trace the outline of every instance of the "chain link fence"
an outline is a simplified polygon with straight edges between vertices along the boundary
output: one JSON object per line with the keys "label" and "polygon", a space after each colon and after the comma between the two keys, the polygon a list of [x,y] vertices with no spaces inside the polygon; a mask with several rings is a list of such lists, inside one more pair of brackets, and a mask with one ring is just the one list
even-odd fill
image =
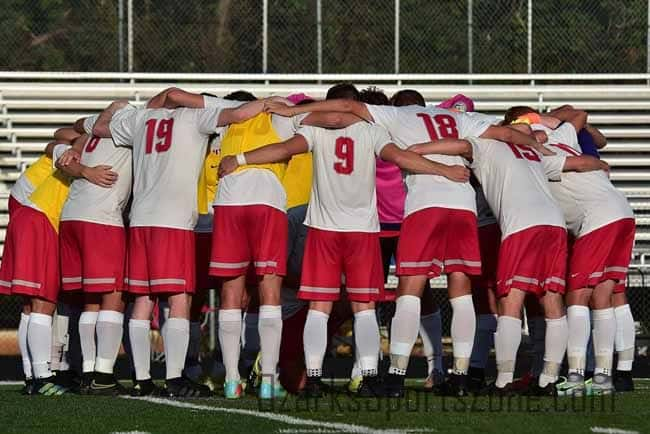
{"label": "chain link fence", "polygon": [[0,14],[1,70],[180,72],[283,73],[573,73],[649,73],[648,48],[649,0],[568,0],[561,2],[546,0],[396,0],[380,2],[369,0],[336,1],[332,0],[195,0],[180,2],[172,0],[5,0]]}

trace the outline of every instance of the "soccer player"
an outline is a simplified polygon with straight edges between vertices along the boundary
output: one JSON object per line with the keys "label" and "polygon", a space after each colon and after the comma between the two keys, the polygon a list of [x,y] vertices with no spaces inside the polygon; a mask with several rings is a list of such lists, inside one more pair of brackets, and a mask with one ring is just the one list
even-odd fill
{"label": "soccer player", "polygon": [[[554,394],[559,369],[566,350],[568,327],[562,301],[566,260],[566,233],[564,219],[549,190],[547,178],[557,178],[563,170],[589,171],[604,168],[599,161],[590,157],[568,157],[557,155],[542,159],[536,151],[526,145],[505,143],[493,140],[472,139],[468,141],[452,141],[414,146],[410,149],[420,153],[438,153],[462,155],[471,161],[471,168],[482,186],[488,203],[497,216],[502,235],[497,272],[497,289],[499,315],[495,340],[498,376],[492,391],[498,394],[510,394],[517,352],[521,338],[521,311],[525,295],[530,292],[540,298],[547,320],[545,364],[536,394]],[[527,125],[519,125],[523,132],[533,134]]]}
{"label": "soccer player", "polygon": [[238,166],[238,160],[256,164],[283,160],[295,154],[313,151],[314,181],[305,224],[309,227],[307,238],[299,298],[311,301],[304,333],[305,357],[308,379],[306,392],[311,396],[320,396],[320,377],[327,339],[327,321],[334,301],[339,298],[341,275],[345,273],[345,288],[355,316],[355,334],[363,377],[364,396],[377,396],[382,393],[377,374],[379,335],[374,310],[374,301],[380,299],[383,288],[378,232],[379,228],[376,204],[375,179],[375,155],[396,163],[401,167],[414,173],[438,174],[463,183],[469,173],[461,166],[448,166],[421,158],[401,150],[393,143],[384,129],[356,121],[347,128],[329,130],[312,127],[302,127],[295,136],[287,141],[223,160],[219,172],[228,173]]}
{"label": "soccer player", "polygon": [[[550,183],[551,190],[564,213],[569,231],[575,238],[571,250],[568,274],[567,312],[569,324],[569,342],[567,351],[569,366],[568,382],[563,385],[564,392],[579,394],[584,393],[584,376],[588,340],[591,332],[590,315],[593,323],[593,338],[595,357],[595,368],[591,389],[595,393],[611,393],[613,389],[612,372],[616,330],[615,310],[612,304],[612,295],[624,291],[627,272],[634,242],[635,224],[633,212],[624,195],[613,186],[604,171],[585,173],[564,173],[560,183]],[[582,155],[576,132],[582,129],[587,119],[587,113],[579,110],[566,109],[554,112],[554,117],[542,116],[539,121],[544,125],[533,125],[533,129],[544,131],[548,137],[547,145],[560,154],[571,156]]]}
{"label": "soccer player", "polygon": [[[25,204],[13,213],[13,221],[10,226],[0,270],[0,285],[13,294],[22,296],[29,300],[31,311],[27,325],[26,341],[31,363],[33,382],[30,392],[34,394],[53,395],[60,395],[68,391],[54,377],[50,367],[52,340],[52,316],[56,307],[60,287],[58,231],[61,211],[68,193],[70,179],[60,171],[54,171],[43,180],[29,196]],[[98,183],[111,184],[112,174],[103,168],[95,168],[84,171],[84,176]],[[77,143],[86,140],[86,136],[80,136],[75,139]],[[55,159],[64,149],[54,150]],[[70,147],[65,141],[57,140],[58,143]]]}
{"label": "soccer player", "polygon": [[195,240],[193,231],[197,218],[197,186],[200,170],[206,154],[209,135],[216,132],[217,127],[248,119],[263,110],[263,100],[235,108],[238,103],[215,98],[198,96],[206,101],[204,109],[180,108],[176,109],[158,108],[164,98],[155,99],[148,108],[140,110],[127,106],[113,116],[100,117],[93,127],[93,135],[112,138],[116,144],[133,148],[133,201],[131,206],[128,253],[128,290],[136,296],[132,317],[128,324],[136,374],[135,395],[147,395],[158,392],[150,377],[150,320],[155,298],[166,297],[170,307],[170,314],[162,331],[165,346],[166,366],[165,394],[169,396],[192,397],[209,395],[209,389],[192,382],[182,376],[188,345],[191,296],[195,289]]}
{"label": "soccer player", "polygon": [[[397,273],[400,278],[395,316],[391,328],[391,363],[387,385],[393,396],[403,396],[403,384],[412,348],[418,334],[421,308],[420,300],[426,281],[444,271],[448,276],[450,301],[454,312],[451,331],[454,351],[454,369],[444,393],[465,395],[467,373],[474,337],[476,319],[471,294],[471,286],[468,275],[481,273],[476,220],[475,194],[469,183],[456,183],[439,176],[407,174],[406,181],[408,187],[405,209],[405,218],[401,231],[397,253]],[[392,97],[393,106],[367,105],[356,101],[334,100],[294,107],[270,106],[271,111],[290,116],[309,111],[347,112],[385,127],[400,148],[405,149],[411,145],[441,138],[453,138],[474,136],[519,142],[539,146],[533,138],[508,127],[494,126],[484,118],[426,106],[422,95],[413,90],[402,90]],[[437,162],[463,165],[464,161],[458,157],[428,155],[427,158]]]}
{"label": "soccer player", "polygon": [[[124,147],[117,147],[110,138],[101,138],[90,135],[79,152],[81,160],[67,159],[65,154],[56,163],[58,168],[72,176],[80,176],[87,166],[92,167],[97,166],[109,169],[116,175],[115,183],[109,188],[105,185],[95,185],[82,177],[74,180],[62,212],[60,235],[62,289],[66,291],[84,290],[84,308],[79,320],[79,332],[83,361],[82,393],[112,395],[126,392],[113,376],[113,370],[122,340],[124,303],[122,296],[126,263],[126,231],[124,227],[123,214],[131,193],[132,175],[131,149]],[[97,116],[87,118],[82,129],[86,134],[91,134]]]}

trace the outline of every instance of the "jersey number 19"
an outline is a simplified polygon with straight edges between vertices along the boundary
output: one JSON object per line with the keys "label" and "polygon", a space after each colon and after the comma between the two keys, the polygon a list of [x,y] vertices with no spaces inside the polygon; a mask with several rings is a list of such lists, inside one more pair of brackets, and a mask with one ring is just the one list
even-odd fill
{"label": "jersey number 19", "polygon": [[150,119],[146,121],[146,143],[145,154],[152,154],[154,147],[154,140],[155,142],[155,151],[158,153],[166,152],[170,149],[172,141],[172,134],[174,119]]}

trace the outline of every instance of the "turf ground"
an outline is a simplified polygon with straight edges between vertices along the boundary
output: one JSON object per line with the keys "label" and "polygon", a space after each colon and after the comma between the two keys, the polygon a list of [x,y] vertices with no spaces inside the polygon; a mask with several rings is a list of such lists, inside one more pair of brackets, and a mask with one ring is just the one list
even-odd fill
{"label": "turf ground", "polygon": [[351,398],[343,393],[313,401],[291,397],[284,401],[262,403],[252,396],[232,402],[221,398],[180,401],[160,398],[131,399],[69,395],[58,397],[28,397],[20,395],[20,385],[0,385],[0,432],[11,433],[204,433],[248,433],[257,432],[287,434],[296,433],[376,433],[389,434],[458,432],[463,433],[588,433],[593,432],[623,434],[650,432],[650,380],[636,380],[637,392],[604,397],[543,399],[512,398],[508,401],[488,398],[445,399],[428,394],[412,392],[406,400],[364,400]]}

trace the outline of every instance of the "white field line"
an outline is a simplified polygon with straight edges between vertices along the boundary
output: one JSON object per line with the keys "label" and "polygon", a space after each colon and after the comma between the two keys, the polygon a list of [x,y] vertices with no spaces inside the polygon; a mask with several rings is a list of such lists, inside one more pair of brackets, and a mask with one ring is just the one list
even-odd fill
{"label": "white field line", "polygon": [[[183,408],[191,410],[198,410],[256,417],[296,426],[309,426],[328,431],[309,431],[312,432],[332,432],[362,434],[407,434],[413,432],[425,432],[420,430],[400,429],[396,429],[378,430],[380,429],[364,426],[344,423],[320,421],[309,419],[303,419],[282,414],[235,408],[217,407],[205,405],[201,405],[161,398],[149,397],[120,397],[124,399],[130,399],[179,408]],[[295,433],[305,431],[296,429]],[[426,432],[431,432],[434,430],[426,430]]]}
{"label": "white field line", "polygon": [[592,427],[591,426],[590,431],[594,433],[605,434],[639,434],[639,432],[638,431],[626,430],[616,428],[606,427]]}
{"label": "white field line", "polygon": [[110,434],[151,434],[150,432],[142,431],[121,431],[117,432],[113,432]]}

